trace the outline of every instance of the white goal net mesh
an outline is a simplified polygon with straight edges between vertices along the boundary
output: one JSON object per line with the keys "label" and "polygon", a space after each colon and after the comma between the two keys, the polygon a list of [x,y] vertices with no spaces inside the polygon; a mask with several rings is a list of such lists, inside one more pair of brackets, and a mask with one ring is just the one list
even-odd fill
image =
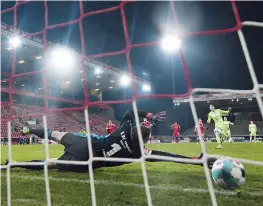
{"label": "white goal net mesh", "polygon": [[[94,174],[92,162],[97,161],[130,162],[137,162],[141,164],[141,168],[148,205],[153,205],[152,200],[151,191],[149,185],[145,161],[149,158],[153,159],[166,160],[189,163],[195,163],[199,162],[203,164],[204,171],[213,206],[218,205],[216,196],[207,162],[208,157],[220,157],[217,155],[207,153],[206,146],[202,138],[201,137],[200,142],[203,154],[203,158],[199,160],[195,160],[178,158],[170,158],[159,156],[146,156],[144,152],[144,145],[141,133],[139,117],[137,112],[136,97],[137,97],[134,80],[133,82],[133,89],[134,93],[132,101],[132,105],[133,109],[140,142],[141,152],[142,155],[140,159],[112,158],[94,157],[92,151],[91,136],[89,120],[88,103],[86,106],[84,113],[88,138],[89,155],[90,159],[87,161],[72,161],[52,160],[49,156],[49,148],[47,130],[47,119],[45,113],[43,116],[43,123],[45,131],[45,153],[46,157],[45,161],[41,163],[37,162],[12,162],[11,121],[8,122],[8,154],[9,164],[1,167],[7,169],[7,202],[8,206],[11,206],[12,199],[11,176],[11,166],[28,165],[44,165],[44,175],[46,190],[46,201],[48,206],[52,205],[50,190],[48,163],[52,162],[64,164],[89,165],[89,173],[92,205],[96,206],[96,195]],[[263,23],[257,22],[248,22],[250,21],[241,22],[235,2],[231,2],[236,21],[236,26],[235,28],[239,37],[252,81],[254,86],[252,90],[209,89],[199,88],[189,88],[188,96],[191,109],[195,123],[198,124],[198,119],[193,94],[197,92],[226,93],[233,94],[254,94],[260,109],[261,114],[263,117],[263,108],[262,95],[259,90],[263,88],[263,85],[258,82],[253,66],[244,35],[241,29],[245,26],[254,27],[263,27]],[[120,9],[125,36],[126,44],[126,49],[119,53],[125,53],[128,64],[129,74],[133,78],[132,68],[129,53],[130,49],[134,47],[129,41],[129,37],[124,7],[125,8],[127,2],[122,2],[119,6],[94,12],[84,13],[82,2],[80,0],[80,6],[81,16],[78,20],[82,43],[82,69],[84,74],[84,63],[85,59],[90,58],[84,55],[85,48],[84,43],[82,23],[83,19],[89,16]],[[14,11],[14,28],[17,28],[16,17],[16,12],[17,8],[27,2],[18,2],[11,9],[3,10],[1,14]],[[261,166],[263,166],[263,161],[252,161],[252,160],[236,158],[239,162]],[[45,42],[46,35],[45,33],[49,28],[47,17],[45,20],[45,29],[37,34],[42,34],[44,37],[44,47],[47,46]],[[173,13],[174,20],[176,20],[176,13],[175,11],[174,2],[171,2],[171,6]],[[46,15],[48,15],[47,6],[48,2],[45,0]],[[12,73],[13,77],[8,80],[11,81],[16,75]],[[178,98],[175,94],[173,98]],[[44,79],[45,77],[44,70],[43,72]],[[200,134],[200,128],[198,128],[199,132]],[[181,50],[182,57],[184,58]],[[54,24],[52,28],[55,28]],[[36,34],[30,34],[32,36]]]}

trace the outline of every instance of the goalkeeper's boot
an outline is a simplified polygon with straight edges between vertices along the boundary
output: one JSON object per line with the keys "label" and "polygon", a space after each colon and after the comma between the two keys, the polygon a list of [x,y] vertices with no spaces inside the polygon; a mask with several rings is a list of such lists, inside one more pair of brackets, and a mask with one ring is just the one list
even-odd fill
{"label": "goalkeeper's boot", "polygon": [[21,132],[22,135],[26,135],[30,133],[30,128],[26,126],[24,126]]}

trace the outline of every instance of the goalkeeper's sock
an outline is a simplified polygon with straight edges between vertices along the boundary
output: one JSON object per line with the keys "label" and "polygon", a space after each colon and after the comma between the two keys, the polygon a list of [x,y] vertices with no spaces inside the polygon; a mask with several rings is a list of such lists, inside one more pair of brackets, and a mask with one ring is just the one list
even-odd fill
{"label": "goalkeeper's sock", "polygon": [[[10,167],[15,168],[21,168],[33,170],[42,170],[44,169],[44,165],[42,164],[40,165],[13,165]],[[28,162],[45,162],[42,160],[32,160],[30,161],[25,161]],[[10,162],[6,161],[6,165]]]}
{"label": "goalkeeper's sock", "polygon": [[[30,133],[35,135],[42,139],[44,139],[45,138],[44,133],[44,128],[40,128],[42,129],[30,129]],[[51,135],[53,131],[48,129],[47,131],[48,137],[48,139],[51,139]]]}

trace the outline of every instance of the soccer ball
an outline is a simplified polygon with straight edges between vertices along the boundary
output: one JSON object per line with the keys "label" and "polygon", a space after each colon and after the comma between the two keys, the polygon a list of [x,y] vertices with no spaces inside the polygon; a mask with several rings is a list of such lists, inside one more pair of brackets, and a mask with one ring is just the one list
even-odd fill
{"label": "soccer ball", "polygon": [[236,189],[238,188],[245,183],[246,174],[245,176],[245,170],[242,164],[238,161],[224,158],[220,158],[214,162],[212,169],[212,177],[215,183],[219,186],[225,189]]}

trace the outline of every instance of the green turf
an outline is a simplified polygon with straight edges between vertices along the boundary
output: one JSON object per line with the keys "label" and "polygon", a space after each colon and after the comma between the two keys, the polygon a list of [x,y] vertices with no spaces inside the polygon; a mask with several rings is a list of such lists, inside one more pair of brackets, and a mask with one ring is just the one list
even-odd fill
{"label": "green turf", "polygon": [[[164,206],[183,205],[198,205],[202,206],[211,204],[203,169],[199,166],[185,165],[173,163],[146,163],[147,171],[153,203],[153,205]],[[140,164],[136,163],[119,167],[94,170],[97,205],[109,206],[122,205],[147,205],[145,192]],[[52,202],[53,205],[91,205],[89,178],[89,174],[61,173],[54,171],[49,171],[49,178]],[[13,205],[46,205],[46,195],[44,177],[43,171],[38,172],[20,169],[11,169],[11,179],[12,201]],[[263,167],[256,166],[245,164],[247,175],[247,181],[238,194],[221,189],[215,186],[219,205],[252,205],[250,206],[262,205],[263,195]],[[263,161],[263,143],[243,143],[225,144],[223,150],[215,150],[215,143],[207,143],[208,152],[211,153]],[[45,154],[43,145],[35,145],[29,146],[25,145],[19,146],[12,146],[12,158],[17,161],[24,161],[34,159],[43,159]],[[197,156],[200,152],[200,146],[193,143],[184,143],[180,144],[162,144],[150,145],[149,147],[160,150],[192,156]],[[3,170],[1,180],[1,199],[2,205],[6,205],[6,174]],[[50,157],[57,157],[63,153],[63,148],[59,145],[50,145]],[[7,156],[7,146],[1,146],[1,162],[3,163]]]}

